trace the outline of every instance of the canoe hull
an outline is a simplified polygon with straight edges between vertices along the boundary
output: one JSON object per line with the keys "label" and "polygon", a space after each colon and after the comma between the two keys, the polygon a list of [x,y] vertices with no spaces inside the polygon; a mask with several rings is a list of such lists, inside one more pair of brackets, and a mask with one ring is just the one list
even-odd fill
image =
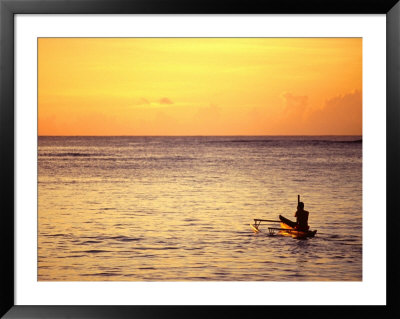
{"label": "canoe hull", "polygon": [[296,224],[296,223],[288,219],[281,215],[279,215],[279,218],[281,222],[281,228],[283,229],[287,229],[287,231],[283,230],[279,232],[285,236],[290,236],[296,238],[309,238],[314,237],[317,231],[318,230],[310,231],[311,230],[305,231],[301,231],[297,230],[294,228]]}
{"label": "canoe hull", "polygon": [[[317,231],[316,230],[312,231],[302,231],[295,229],[296,223],[280,215],[279,214],[281,228],[268,227],[268,230],[270,235],[274,235],[275,231],[279,231],[279,234],[285,236],[289,236],[295,238],[301,239],[304,238],[309,238],[314,237]],[[255,224],[250,224],[250,226],[254,233],[258,233],[261,232],[259,228],[260,223],[256,222],[262,220],[255,219]]]}

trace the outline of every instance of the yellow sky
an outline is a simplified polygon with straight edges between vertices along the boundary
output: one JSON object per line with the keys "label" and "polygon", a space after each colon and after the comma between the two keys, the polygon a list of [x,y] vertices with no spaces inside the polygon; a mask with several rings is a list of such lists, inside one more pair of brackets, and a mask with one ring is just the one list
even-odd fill
{"label": "yellow sky", "polygon": [[38,115],[39,135],[362,135],[362,38],[356,38],[127,38],[39,38],[38,43]]}

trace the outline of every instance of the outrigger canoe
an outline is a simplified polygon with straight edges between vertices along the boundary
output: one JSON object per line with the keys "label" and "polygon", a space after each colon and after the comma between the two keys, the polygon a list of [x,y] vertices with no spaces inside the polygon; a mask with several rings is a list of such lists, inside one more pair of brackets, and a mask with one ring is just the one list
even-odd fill
{"label": "outrigger canoe", "polygon": [[269,235],[274,235],[277,230],[279,234],[285,236],[290,236],[294,238],[307,238],[314,237],[318,230],[313,230],[303,231],[295,229],[296,223],[288,219],[283,216],[279,215],[279,221],[271,220],[258,219],[254,219],[254,224],[250,224],[251,228],[255,233],[259,233],[260,231],[259,227],[262,222],[279,222],[281,227],[279,228],[272,227],[268,227]]}

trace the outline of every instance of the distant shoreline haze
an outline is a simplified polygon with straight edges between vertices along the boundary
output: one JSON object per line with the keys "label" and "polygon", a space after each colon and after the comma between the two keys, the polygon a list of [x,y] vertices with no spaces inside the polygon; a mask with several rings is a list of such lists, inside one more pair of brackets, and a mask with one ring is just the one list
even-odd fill
{"label": "distant shoreline haze", "polygon": [[363,136],[358,134],[352,135],[345,135],[347,134],[342,135],[337,135],[38,135],[38,137],[361,137]]}

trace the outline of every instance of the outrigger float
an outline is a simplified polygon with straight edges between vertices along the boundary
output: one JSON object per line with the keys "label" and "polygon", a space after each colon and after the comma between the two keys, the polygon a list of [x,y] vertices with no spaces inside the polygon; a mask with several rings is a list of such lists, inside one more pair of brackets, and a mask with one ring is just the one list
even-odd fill
{"label": "outrigger float", "polygon": [[[317,230],[310,231],[312,230],[303,231],[295,229],[296,223],[288,219],[281,215],[279,215],[279,220],[258,219],[254,219],[254,224],[250,224],[250,226],[255,233],[262,232],[259,228],[262,222],[280,223],[280,228],[276,227],[268,227],[268,234],[272,236],[275,235],[275,232],[279,232],[277,233],[284,236],[290,236],[294,238],[309,238],[314,237],[317,232]],[[298,202],[300,202],[300,195],[298,195]]]}

